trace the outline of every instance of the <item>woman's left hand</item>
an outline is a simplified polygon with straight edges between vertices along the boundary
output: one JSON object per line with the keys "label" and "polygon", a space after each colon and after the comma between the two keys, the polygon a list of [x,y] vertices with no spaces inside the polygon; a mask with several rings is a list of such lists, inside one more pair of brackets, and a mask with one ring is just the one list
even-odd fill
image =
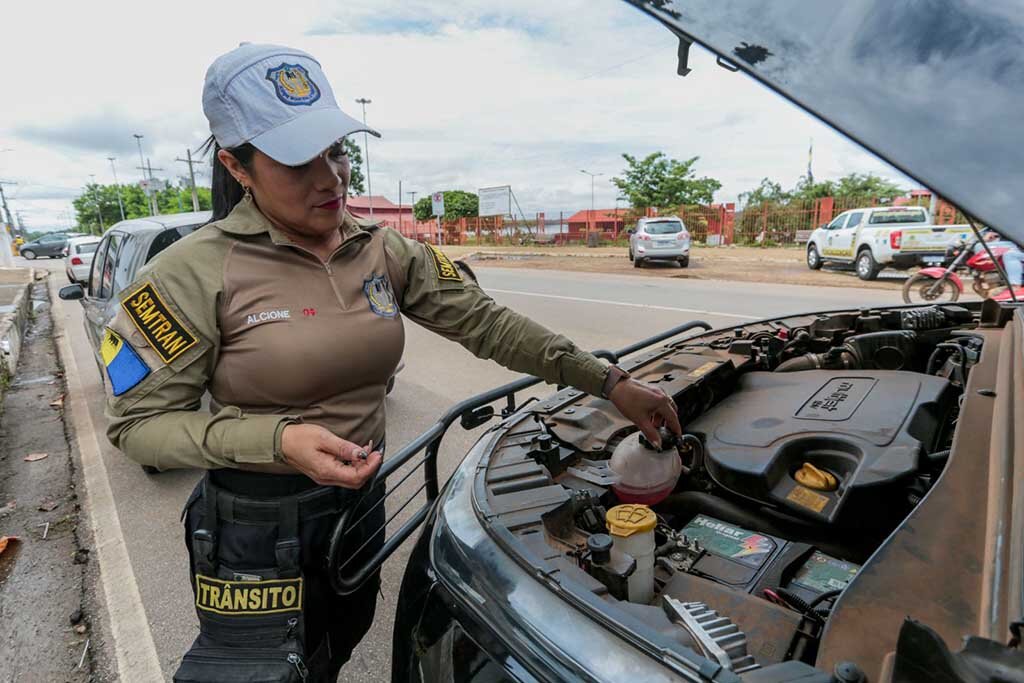
{"label": "woman's left hand", "polygon": [[635,424],[649,441],[660,448],[661,440],[658,429],[664,425],[674,434],[681,435],[682,431],[674,401],[662,390],[629,378],[618,382],[611,391],[610,400],[623,415]]}

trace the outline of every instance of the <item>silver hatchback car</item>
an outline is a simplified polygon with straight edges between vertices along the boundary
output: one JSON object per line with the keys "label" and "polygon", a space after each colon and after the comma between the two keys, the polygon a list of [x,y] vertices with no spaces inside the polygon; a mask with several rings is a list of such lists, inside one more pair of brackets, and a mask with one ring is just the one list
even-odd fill
{"label": "silver hatchback car", "polygon": [[629,258],[637,268],[641,267],[648,261],[656,260],[675,261],[682,267],[688,267],[691,242],[689,233],[681,218],[674,216],[663,216],[665,217],[641,218],[638,222],[636,228],[629,231]]}

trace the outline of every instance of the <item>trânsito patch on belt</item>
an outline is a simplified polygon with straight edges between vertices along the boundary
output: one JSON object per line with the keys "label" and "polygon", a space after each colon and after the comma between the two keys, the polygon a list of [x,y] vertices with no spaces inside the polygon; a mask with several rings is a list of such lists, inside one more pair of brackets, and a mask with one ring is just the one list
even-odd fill
{"label": "tr\u00e2nsito patch on belt", "polygon": [[302,611],[303,601],[303,578],[258,580],[254,581],[225,581],[196,573],[196,606],[202,610],[224,615],[255,615]]}
{"label": "tr\u00e2nsito patch on belt", "polygon": [[435,246],[431,244],[426,244],[429,249],[438,279],[451,281],[462,282],[462,277],[454,263],[439,249]]}
{"label": "tr\u00e2nsito patch on belt", "polygon": [[169,364],[198,342],[198,339],[173,313],[159,295],[154,286],[147,282],[121,301],[121,305],[136,327],[164,362]]}

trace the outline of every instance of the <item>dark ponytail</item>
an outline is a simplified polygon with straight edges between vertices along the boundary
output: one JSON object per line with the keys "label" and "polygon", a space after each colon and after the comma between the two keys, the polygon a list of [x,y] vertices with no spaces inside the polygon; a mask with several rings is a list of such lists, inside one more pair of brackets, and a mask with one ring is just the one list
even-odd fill
{"label": "dark ponytail", "polygon": [[[211,189],[212,199],[212,214],[211,222],[220,220],[226,217],[244,197],[244,190],[218,158],[217,154],[221,147],[211,136],[201,150],[204,154],[209,149],[211,153],[212,177]],[[243,143],[242,145],[226,150],[234,156],[247,171],[251,172],[251,165],[256,149],[251,143]]]}

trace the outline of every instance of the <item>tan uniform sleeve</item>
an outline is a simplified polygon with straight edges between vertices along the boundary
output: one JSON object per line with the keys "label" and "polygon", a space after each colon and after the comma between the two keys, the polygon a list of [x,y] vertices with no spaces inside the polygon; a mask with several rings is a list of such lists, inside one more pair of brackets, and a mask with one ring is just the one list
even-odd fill
{"label": "tan uniform sleeve", "polygon": [[107,369],[107,434],[111,442],[134,461],[160,469],[236,467],[245,463],[269,463],[279,459],[281,429],[295,419],[280,416],[244,414],[238,407],[224,406],[213,414],[198,411],[216,361],[220,337],[217,324],[217,307],[221,280],[219,263],[204,263],[205,259],[185,259],[166,254],[159,259],[159,267],[147,269],[137,282],[123,292],[118,314],[111,324],[106,342],[112,344],[111,351],[126,352],[116,344],[128,344],[133,355],[144,364],[149,373],[129,388],[114,386],[111,362],[104,358]]}
{"label": "tan uniform sleeve", "polygon": [[591,354],[578,348],[572,341],[495,302],[476,283],[470,274],[452,263],[438,248],[409,240],[390,229],[385,229],[385,244],[397,272],[391,275],[397,282],[402,314],[428,329],[459,343],[478,357],[493,360],[512,370],[540,377],[553,384],[569,385],[590,394],[600,396],[609,372],[610,367]]}

